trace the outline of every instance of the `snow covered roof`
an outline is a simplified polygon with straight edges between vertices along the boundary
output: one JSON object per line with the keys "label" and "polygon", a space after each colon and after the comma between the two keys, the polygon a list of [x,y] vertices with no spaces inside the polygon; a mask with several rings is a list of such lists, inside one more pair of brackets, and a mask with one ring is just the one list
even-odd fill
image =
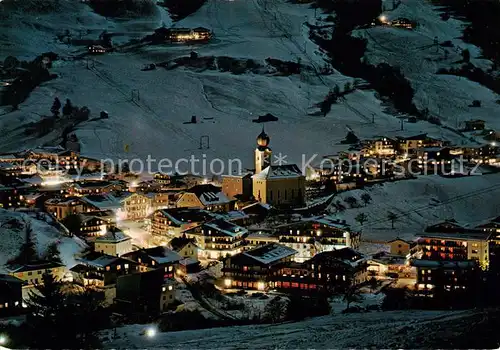
{"label": "snow covered roof", "polygon": [[73,186],[78,189],[96,188],[100,188],[107,187],[112,185],[111,183],[107,181],[95,180],[90,181],[86,181],[76,182]]}
{"label": "snow covered roof", "polygon": [[289,247],[275,243],[271,243],[243,253],[242,255],[249,257],[263,264],[270,265],[275,263],[287,257],[297,254],[297,251]]}
{"label": "snow covered roof", "polygon": [[80,198],[78,197],[68,197],[66,198],[51,198],[46,201],[45,204],[50,205],[75,205],[79,203]]}
{"label": "snow covered roof", "polygon": [[64,266],[64,264],[56,262],[46,261],[38,261],[27,264],[11,264],[6,266],[7,270],[13,273],[23,272],[28,271],[34,271],[44,269],[50,269]]}
{"label": "snow covered roof", "polygon": [[121,258],[101,253],[94,254],[90,254],[78,260],[85,265],[93,267],[102,268],[104,268],[114,263],[120,259]]}
{"label": "snow covered roof", "polygon": [[176,262],[182,260],[182,257],[176,252],[166,247],[160,246],[152,248],[144,249],[141,251],[143,252],[154,260],[159,264],[164,264]]}
{"label": "snow covered roof", "polygon": [[449,239],[454,240],[468,240],[472,241],[477,240],[481,240],[485,241],[489,239],[491,233],[487,232],[479,231],[476,232],[474,231],[464,232],[426,232],[417,236],[424,238]]}
{"label": "snow covered roof", "polygon": [[204,224],[204,227],[215,230],[219,232],[223,233],[231,237],[238,237],[242,236],[247,233],[249,233],[247,229],[232,223],[223,219],[216,219],[211,221]]}
{"label": "snow covered roof", "polygon": [[131,237],[130,237],[121,231],[122,230],[112,229],[114,230],[109,230],[103,235],[96,238],[95,242],[98,243],[116,243],[123,242],[129,240],[131,240]]}
{"label": "snow covered roof", "polygon": [[231,202],[231,200],[222,192],[214,193],[216,192],[206,192],[200,195],[199,198],[200,200],[204,206],[214,205],[221,204],[225,204]]}
{"label": "snow covered roof", "polygon": [[302,221],[308,221],[322,224],[333,228],[337,228],[342,230],[346,230],[349,229],[349,225],[343,220],[340,220],[334,217],[330,216],[316,216],[318,217],[307,218]]}
{"label": "snow covered roof", "polygon": [[262,170],[261,172],[252,176],[253,179],[270,179],[291,178],[302,177],[303,175],[299,167],[295,164],[289,164],[285,165],[271,165]]}
{"label": "snow covered roof", "polygon": [[175,225],[179,226],[183,224],[194,222],[194,223],[199,222],[204,222],[213,219],[213,214],[207,211],[201,209],[193,208],[172,208],[170,209],[160,209],[160,211],[163,215],[171,220]]}
{"label": "snow covered roof", "polygon": [[102,210],[111,210],[120,208],[121,206],[120,202],[113,195],[107,194],[103,194],[99,195],[88,195],[79,198],[86,203]]}
{"label": "snow covered roof", "polygon": [[13,276],[6,274],[0,274],[0,282],[15,283],[23,284],[24,282],[24,281]]}
{"label": "snow covered roof", "polygon": [[474,261],[443,261],[427,260],[420,259],[411,261],[411,265],[416,266],[414,267],[436,268],[457,269],[469,268],[477,266],[477,263]]}

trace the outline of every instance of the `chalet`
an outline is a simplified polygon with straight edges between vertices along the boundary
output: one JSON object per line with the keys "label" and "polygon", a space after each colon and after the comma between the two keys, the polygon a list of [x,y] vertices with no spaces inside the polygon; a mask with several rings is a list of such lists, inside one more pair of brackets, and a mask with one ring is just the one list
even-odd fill
{"label": "chalet", "polygon": [[97,237],[94,242],[94,250],[98,252],[112,256],[122,256],[132,251],[132,239],[121,231],[113,227],[108,229],[106,233]]}
{"label": "chalet", "polygon": [[85,238],[90,237],[95,237],[106,233],[111,224],[111,219],[106,219],[102,217],[95,215],[85,213],[77,214],[77,220],[74,221],[78,223],[79,228],[73,228],[76,230],[73,233],[74,235]]}
{"label": "chalet", "polygon": [[421,170],[425,173],[436,173],[443,172],[452,167],[452,162],[456,157],[451,151],[450,147],[424,147],[418,149],[416,153],[418,160],[418,165]]}
{"label": "chalet", "polygon": [[348,247],[357,248],[359,245],[360,237],[359,233],[352,232],[349,226],[342,221],[326,216],[320,216],[309,218],[298,222],[282,225],[277,227],[277,233],[280,243],[294,249],[298,252],[295,257],[295,261],[302,262],[321,252]]}
{"label": "chalet", "polygon": [[67,197],[65,198],[52,198],[45,201],[45,210],[49,213],[53,215],[57,220],[61,220],[72,214],[76,214],[80,213],[84,211],[84,207],[82,203],[78,197]]}
{"label": "chalet", "polygon": [[262,230],[258,230],[256,231],[249,231],[249,233],[245,240],[245,244],[246,248],[250,248],[250,249],[264,245],[272,243],[278,243],[279,241],[279,237],[271,232]]}
{"label": "chalet", "polygon": [[406,18],[396,18],[398,19],[391,20],[390,25],[394,27],[397,27],[407,29],[413,29],[415,26],[414,22]]}
{"label": "chalet", "polygon": [[211,211],[227,211],[231,210],[232,202],[221,190],[221,188],[208,184],[203,185],[197,185],[182,193],[176,203],[177,208],[194,208],[205,209]]}
{"label": "chalet", "polygon": [[390,254],[397,256],[401,256],[405,257],[409,254],[411,253],[412,249],[416,246],[416,242],[412,242],[410,241],[404,240],[398,237],[398,238],[388,241],[388,243],[390,246]]}
{"label": "chalet", "polygon": [[181,237],[183,231],[184,231],[199,225],[205,222],[214,219],[210,212],[194,208],[173,208],[171,209],[162,209],[155,211],[152,217],[152,235],[161,235],[165,236],[170,235],[172,236]]}
{"label": "chalet", "polygon": [[117,279],[121,276],[137,272],[139,268],[136,262],[120,257],[112,256],[95,252],[91,252],[78,260],[78,264],[70,269],[73,278],[73,282],[85,286],[91,286],[103,292],[105,297],[105,304],[109,305],[113,304],[116,294],[116,287]]}
{"label": "chalet", "polygon": [[444,141],[428,136],[425,132],[424,134],[420,134],[407,137],[399,137],[398,140],[399,144],[398,146],[401,153],[408,154],[414,154],[418,149],[426,147],[444,147]]}
{"label": "chalet", "polygon": [[470,292],[479,286],[481,282],[480,268],[476,260],[453,261],[413,260],[412,265],[417,269],[417,280],[415,285],[415,289],[424,295],[435,295],[438,291],[446,296],[446,292],[457,291],[463,293],[466,297],[470,298]]}
{"label": "chalet", "polygon": [[485,121],[483,120],[478,120],[480,119],[476,120],[473,120],[465,121],[465,126],[464,131],[468,131],[483,130],[485,129]]}
{"label": "chalet", "polygon": [[187,230],[183,232],[187,238],[191,238],[195,239],[197,245],[200,249],[200,256],[210,259],[216,259],[230,255],[234,255],[240,253],[243,249],[245,239],[248,233],[248,230],[230,222],[222,219],[216,219]]}
{"label": "chalet", "polygon": [[207,29],[202,27],[192,29],[186,28],[170,28],[169,33],[169,38],[171,42],[180,42],[203,41],[207,41],[211,39],[212,35],[211,31]]}
{"label": "chalet", "polygon": [[115,190],[113,184],[107,181],[81,181],[83,182],[78,182],[74,184],[70,187],[70,192],[75,195],[79,196],[95,194],[99,194],[108,193]]}
{"label": "chalet", "polygon": [[461,147],[462,149],[464,158],[471,162],[476,163],[483,163],[487,164],[497,162],[498,147],[487,144],[482,144],[480,145],[472,145]]}
{"label": "chalet", "polygon": [[175,302],[175,280],[169,278],[165,278],[163,274],[159,269],[145,272],[126,275],[121,276],[117,279],[115,304],[118,311],[123,314],[128,315],[141,315],[149,317],[153,314],[157,315],[168,310],[169,306]]}
{"label": "chalet", "polygon": [[360,284],[366,282],[368,275],[367,270],[368,266],[366,257],[360,253],[350,248],[344,248],[340,249],[324,252],[318,254],[304,263],[311,273],[311,279],[316,285],[321,286],[329,290],[333,288],[343,288],[355,284]]}
{"label": "chalet", "polygon": [[118,277],[125,274],[134,273],[140,270],[137,263],[129,259],[122,257],[113,256],[97,252],[91,252],[77,260],[78,264],[69,270],[73,276],[73,281],[84,286],[89,285],[93,285],[99,287],[103,287],[115,284]]}
{"label": "chalet", "polygon": [[163,173],[157,172],[159,173],[155,173],[153,177],[154,182],[155,182],[161,185],[168,185],[172,182],[171,175]]}
{"label": "chalet", "polygon": [[404,256],[400,255],[396,255],[385,252],[382,252],[375,254],[367,260],[368,267],[367,267],[369,274],[373,274],[377,276],[390,276],[396,275],[402,278],[415,278],[415,268],[411,266],[408,259]]}
{"label": "chalet", "polygon": [[120,200],[111,194],[105,193],[106,194],[90,195],[86,195],[79,198],[81,203],[83,204],[83,208],[84,212],[91,213],[89,212],[111,211],[115,213],[115,216],[121,209],[121,205]]}
{"label": "chalet", "polygon": [[121,210],[123,214],[123,218],[129,220],[134,220],[143,219],[150,215],[152,211],[152,202],[150,197],[146,195],[138,193],[130,193],[119,198],[121,205]]}
{"label": "chalet", "polygon": [[141,267],[142,271],[154,270],[159,269],[163,271],[165,277],[173,278],[175,273],[176,268],[179,262],[183,258],[178,253],[166,247],[160,246],[156,247],[134,251],[123,256],[138,263]]}
{"label": "chalet", "polygon": [[259,222],[265,219],[269,214],[270,210],[270,206],[266,204],[258,202],[257,202],[250,204],[243,207],[239,210],[246,214],[249,218],[249,222]]}
{"label": "chalet", "polygon": [[28,264],[11,264],[6,266],[9,275],[13,276],[25,282],[25,285],[29,286],[41,284],[43,283],[42,277],[44,273],[50,273],[57,279],[63,279],[66,270],[65,266],[61,263],[41,260],[32,262]]}
{"label": "chalet", "polygon": [[227,258],[224,260],[223,275],[223,284],[225,288],[251,289],[264,290],[272,286],[272,279],[274,272],[280,264],[291,261],[296,251],[288,247],[276,243],[272,243],[254,249],[249,251],[243,252]]}
{"label": "chalet", "polygon": [[34,148],[28,151],[25,157],[27,159],[31,159],[40,160],[40,159],[53,161],[58,163],[60,160],[67,161],[73,161],[77,160],[78,156],[75,152],[70,151],[60,146],[46,146]]}
{"label": "chalet", "polygon": [[396,148],[398,143],[394,140],[386,137],[378,137],[371,140],[365,141],[362,149],[362,153],[366,158],[366,156],[371,157],[369,156],[382,157],[393,157],[396,153]]}
{"label": "chalet", "polygon": [[195,242],[195,240],[186,238],[185,236],[181,237],[176,237],[172,239],[169,243],[169,247],[174,251],[178,253],[181,257],[185,258],[198,259],[198,248]]}
{"label": "chalet", "polygon": [[20,279],[13,276],[4,274],[0,274],[0,317],[16,314],[23,305],[22,288],[24,281]]}
{"label": "chalet", "polygon": [[103,54],[110,51],[111,49],[111,48],[100,45],[94,44],[87,47],[89,53],[92,54]]}

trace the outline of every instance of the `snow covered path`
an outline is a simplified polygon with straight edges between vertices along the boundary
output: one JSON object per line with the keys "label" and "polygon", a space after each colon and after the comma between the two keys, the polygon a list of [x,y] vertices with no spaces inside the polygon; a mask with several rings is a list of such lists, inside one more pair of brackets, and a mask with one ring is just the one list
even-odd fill
{"label": "snow covered path", "polygon": [[246,326],[208,329],[203,330],[159,333],[152,339],[138,334],[149,325],[138,325],[126,326],[117,330],[120,338],[104,344],[105,348],[151,348],[234,349],[286,349],[317,348],[382,348],[415,347],[414,339],[418,336],[423,337],[425,341],[431,340],[440,324],[448,325],[448,329],[453,329],[453,322],[472,314],[472,311],[453,312],[421,311],[395,311],[342,315],[338,314],[310,319],[302,322],[273,325]]}

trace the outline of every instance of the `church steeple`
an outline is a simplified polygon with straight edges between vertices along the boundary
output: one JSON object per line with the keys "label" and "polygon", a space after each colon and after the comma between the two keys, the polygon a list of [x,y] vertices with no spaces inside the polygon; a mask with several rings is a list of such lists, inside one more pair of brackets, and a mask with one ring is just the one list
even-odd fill
{"label": "church steeple", "polygon": [[267,147],[270,141],[270,140],[269,136],[265,133],[264,127],[263,125],[261,133],[258,135],[257,139],[257,143],[259,147]]}
{"label": "church steeple", "polygon": [[258,174],[264,169],[271,164],[271,157],[272,151],[268,146],[270,142],[270,137],[266,134],[263,125],[261,133],[257,136],[257,147],[255,150],[255,173]]}

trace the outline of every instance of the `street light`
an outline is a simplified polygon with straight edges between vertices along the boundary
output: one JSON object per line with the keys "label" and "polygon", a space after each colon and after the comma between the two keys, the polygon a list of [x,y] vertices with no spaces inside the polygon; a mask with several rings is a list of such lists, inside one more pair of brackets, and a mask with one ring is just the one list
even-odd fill
{"label": "street light", "polygon": [[149,327],[146,331],[146,336],[150,338],[151,338],[155,337],[157,333],[156,328],[152,327]]}
{"label": "street light", "polygon": [[0,345],[6,345],[8,340],[7,336],[3,334],[1,334],[0,337]]}

